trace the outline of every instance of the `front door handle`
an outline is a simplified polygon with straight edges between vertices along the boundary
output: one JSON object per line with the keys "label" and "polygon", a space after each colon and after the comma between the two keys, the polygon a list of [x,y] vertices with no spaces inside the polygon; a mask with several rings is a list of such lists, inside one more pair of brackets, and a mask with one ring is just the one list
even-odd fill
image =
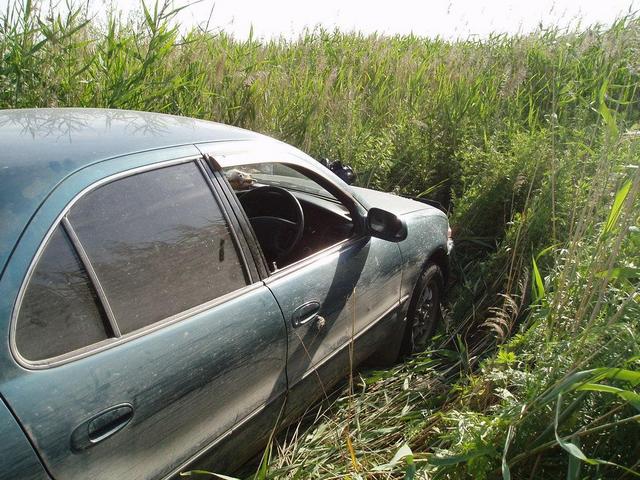
{"label": "front door handle", "polygon": [[78,426],[73,432],[71,438],[71,445],[74,450],[79,451],[89,448],[102,441],[108,438],[122,429],[130,422],[133,416],[133,407],[127,403],[123,403],[109,408],[95,415]]}
{"label": "front door handle", "polygon": [[310,301],[296,308],[293,313],[291,321],[294,328],[305,324],[317,317],[320,310],[320,303],[317,301]]}

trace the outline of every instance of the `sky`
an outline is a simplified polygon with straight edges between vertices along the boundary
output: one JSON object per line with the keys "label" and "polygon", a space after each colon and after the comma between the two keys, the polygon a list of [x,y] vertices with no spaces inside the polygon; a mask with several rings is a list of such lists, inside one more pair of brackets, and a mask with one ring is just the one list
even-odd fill
{"label": "sky", "polygon": [[[320,25],[330,29],[337,28],[344,31],[358,30],[365,33],[406,34],[413,33],[417,35],[450,39],[476,37],[484,38],[492,33],[526,33],[534,30],[541,24],[546,26],[555,25],[562,27],[584,26],[598,23],[608,25],[624,12],[640,10],[640,0],[386,0],[202,0],[181,12],[178,19],[185,27],[205,23],[212,12],[209,28],[228,32],[240,39],[247,38],[252,27],[254,37],[267,39],[281,37],[294,38],[305,28]],[[105,2],[113,2],[119,9],[129,12],[138,8],[139,0],[90,0],[91,9],[97,12],[105,9]],[[0,0],[0,8],[3,12],[7,5],[18,0]],[[175,5],[183,5],[193,0],[176,1]],[[146,0],[150,5],[154,0]]]}

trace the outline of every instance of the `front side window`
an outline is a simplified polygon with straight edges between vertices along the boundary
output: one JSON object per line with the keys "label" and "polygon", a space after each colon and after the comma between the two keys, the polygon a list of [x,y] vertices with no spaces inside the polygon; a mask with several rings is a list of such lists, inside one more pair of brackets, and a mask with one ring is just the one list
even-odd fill
{"label": "front side window", "polygon": [[35,361],[59,356],[115,336],[124,335],[217,298],[247,285],[246,273],[229,226],[205,178],[196,164],[190,162],[140,173],[110,182],[86,194],[70,209],[65,226],[58,226],[47,243],[25,289],[17,320],[15,338],[17,349],[24,358]]}
{"label": "front side window", "polygon": [[301,167],[277,162],[252,163],[240,164],[223,168],[223,172],[245,212],[271,271],[280,269],[349,238],[354,234],[354,226],[349,209],[311,174]]}

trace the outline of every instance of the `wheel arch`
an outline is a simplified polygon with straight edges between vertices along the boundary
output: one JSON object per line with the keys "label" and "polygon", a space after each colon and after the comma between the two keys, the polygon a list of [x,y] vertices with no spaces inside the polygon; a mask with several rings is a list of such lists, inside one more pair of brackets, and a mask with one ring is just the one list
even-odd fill
{"label": "wheel arch", "polygon": [[438,246],[431,254],[427,259],[423,266],[423,271],[428,263],[433,263],[437,265],[440,269],[443,275],[444,283],[446,293],[446,287],[448,284],[450,272],[450,268],[449,257],[446,252],[444,248]]}

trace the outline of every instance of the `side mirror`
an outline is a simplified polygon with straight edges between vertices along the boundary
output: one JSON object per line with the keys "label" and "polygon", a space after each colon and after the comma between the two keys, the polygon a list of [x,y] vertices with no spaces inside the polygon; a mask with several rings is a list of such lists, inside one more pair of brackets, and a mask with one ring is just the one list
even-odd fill
{"label": "side mirror", "polygon": [[379,238],[393,242],[400,242],[407,238],[407,227],[405,221],[392,213],[378,208],[370,208],[366,217],[368,230],[370,235]]}

